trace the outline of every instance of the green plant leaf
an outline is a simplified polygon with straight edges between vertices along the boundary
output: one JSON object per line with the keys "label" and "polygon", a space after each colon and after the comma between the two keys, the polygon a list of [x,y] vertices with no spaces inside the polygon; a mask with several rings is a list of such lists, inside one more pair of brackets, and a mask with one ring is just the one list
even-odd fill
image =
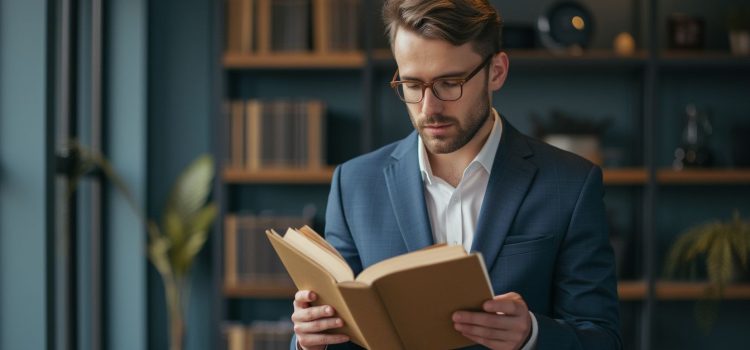
{"label": "green plant leaf", "polygon": [[185,240],[184,233],[185,230],[183,222],[179,216],[175,211],[171,210],[165,210],[163,220],[163,228],[166,233],[167,237],[171,240],[172,244],[176,246],[180,245]]}
{"label": "green plant leaf", "polygon": [[733,268],[732,261],[731,244],[725,230],[716,230],[718,239],[715,239],[715,243],[709,247],[707,257],[708,276],[711,283],[717,286],[721,292],[732,276]]}
{"label": "green plant leaf", "polygon": [[214,174],[213,159],[210,155],[202,155],[190,164],[177,179],[170,193],[167,203],[166,211],[173,211],[184,223],[201,208],[203,207],[209,195]]}
{"label": "green plant leaf", "polygon": [[218,208],[215,203],[209,203],[204,207],[199,210],[190,220],[188,224],[192,231],[203,231],[209,229],[213,223],[218,213]]}
{"label": "green plant leaf", "polygon": [[185,274],[190,268],[195,257],[201,250],[207,240],[210,228],[218,212],[218,207],[213,203],[199,210],[186,227],[189,228],[188,234],[186,240],[176,247],[174,263],[176,273],[181,276]]}
{"label": "green plant leaf", "polygon": [[171,266],[168,255],[168,252],[170,248],[170,243],[168,239],[162,236],[150,240],[148,247],[148,257],[159,273],[163,276],[171,276],[172,272]]}

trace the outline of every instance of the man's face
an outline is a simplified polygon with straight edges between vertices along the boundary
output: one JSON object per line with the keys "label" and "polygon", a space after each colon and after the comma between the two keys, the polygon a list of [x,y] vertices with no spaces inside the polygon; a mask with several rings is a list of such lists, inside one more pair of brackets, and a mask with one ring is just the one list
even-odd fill
{"label": "man's face", "polygon": [[[490,105],[490,93],[500,87],[488,86],[487,67],[464,84],[462,97],[456,101],[442,101],[435,97],[430,88],[426,89],[422,101],[418,103],[407,103],[407,108],[413,125],[420,135],[427,150],[433,154],[451,153],[460,149],[475,137],[480,129],[491,120]],[[424,38],[413,32],[399,29],[394,40],[394,55],[399,68],[400,80],[415,80],[426,82],[439,78],[464,78],[486,59],[474,51],[470,43],[459,46],[455,46],[446,41]]]}

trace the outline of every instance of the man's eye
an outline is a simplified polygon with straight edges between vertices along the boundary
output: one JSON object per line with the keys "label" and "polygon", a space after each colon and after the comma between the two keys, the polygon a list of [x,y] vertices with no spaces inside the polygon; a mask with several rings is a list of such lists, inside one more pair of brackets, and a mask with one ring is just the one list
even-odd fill
{"label": "man's eye", "polygon": [[451,88],[456,87],[460,85],[460,83],[459,81],[449,80],[444,80],[439,82],[440,85],[447,88]]}
{"label": "man's eye", "polygon": [[407,83],[403,84],[405,88],[412,89],[420,89],[422,84],[415,82],[413,83]]}

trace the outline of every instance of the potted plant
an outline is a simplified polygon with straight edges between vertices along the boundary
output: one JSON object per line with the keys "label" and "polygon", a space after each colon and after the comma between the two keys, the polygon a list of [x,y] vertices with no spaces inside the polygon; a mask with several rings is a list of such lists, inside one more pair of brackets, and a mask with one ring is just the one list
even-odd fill
{"label": "potted plant", "polygon": [[185,320],[190,296],[190,272],[193,261],[207,241],[208,234],[217,214],[217,204],[208,201],[214,175],[214,163],[211,155],[202,155],[195,160],[179,175],[170,192],[163,212],[161,225],[146,217],[144,212],[137,204],[128,187],[107,159],[100,154],[93,152],[74,142],[70,149],[78,155],[80,161],[70,180],[72,189],[83,175],[98,170],[125,198],[142,222],[148,235],[147,246],[147,257],[159,273],[164,286],[169,322],[170,350],[182,350],[186,324]]}
{"label": "potted plant", "polygon": [[703,270],[708,280],[705,299],[697,304],[696,314],[699,325],[706,330],[710,329],[717,315],[716,310],[717,302],[722,296],[728,284],[747,279],[750,268],[750,223],[741,219],[739,213],[735,211],[732,220],[707,223],[689,229],[678,238],[672,246],[667,257],[665,267],[665,273],[667,277],[687,277],[693,279],[699,278]]}
{"label": "potted plant", "polygon": [[736,55],[750,55],[750,7],[737,7],[729,13],[728,20],[728,26],[730,46],[731,52]]}

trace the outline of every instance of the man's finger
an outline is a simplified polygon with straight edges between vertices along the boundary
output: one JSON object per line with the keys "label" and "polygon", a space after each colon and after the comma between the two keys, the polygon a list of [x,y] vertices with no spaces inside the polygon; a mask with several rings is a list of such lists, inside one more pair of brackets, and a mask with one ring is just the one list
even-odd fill
{"label": "man's finger", "polygon": [[318,346],[323,345],[343,343],[349,341],[349,337],[345,335],[341,334],[301,334],[303,335],[298,335],[297,339],[299,344],[304,347]]}
{"label": "man's finger", "polygon": [[483,310],[487,312],[498,313],[509,315],[521,315],[528,312],[527,307],[523,299],[510,297],[504,297],[501,295],[491,300],[487,301],[483,304]]}
{"label": "man's finger", "polygon": [[517,337],[513,336],[513,332],[505,330],[490,328],[471,324],[461,323],[455,323],[453,328],[464,335],[470,335],[487,339],[493,340],[508,341],[512,340]]}
{"label": "man's finger", "polygon": [[453,321],[456,323],[460,323],[504,330],[512,330],[520,327],[515,324],[519,322],[519,318],[515,316],[498,315],[493,313],[481,312],[458,311],[453,314]]}
{"label": "man's finger", "polygon": [[311,302],[315,301],[317,299],[317,295],[314,292],[306,290],[299,290],[295,295],[293,303],[295,309],[304,309],[309,307]]}
{"label": "man's finger", "polygon": [[343,326],[343,320],[339,318],[335,317],[320,319],[310,322],[302,322],[294,324],[294,332],[298,334],[307,333],[318,333],[327,330],[332,329],[339,328]]}
{"label": "man's finger", "polygon": [[312,302],[316,300],[317,299],[317,295],[313,292],[308,290],[301,290],[295,293],[295,301],[306,302]]}
{"label": "man's finger", "polygon": [[322,305],[324,306],[311,307],[304,309],[298,310],[292,314],[292,321],[296,323],[299,322],[308,322],[323,318],[330,317],[335,315],[335,310],[331,306],[327,305]]}
{"label": "man's finger", "polygon": [[513,343],[503,341],[486,339],[484,338],[466,334],[462,334],[467,338],[475,342],[488,348],[496,350],[513,349]]}

